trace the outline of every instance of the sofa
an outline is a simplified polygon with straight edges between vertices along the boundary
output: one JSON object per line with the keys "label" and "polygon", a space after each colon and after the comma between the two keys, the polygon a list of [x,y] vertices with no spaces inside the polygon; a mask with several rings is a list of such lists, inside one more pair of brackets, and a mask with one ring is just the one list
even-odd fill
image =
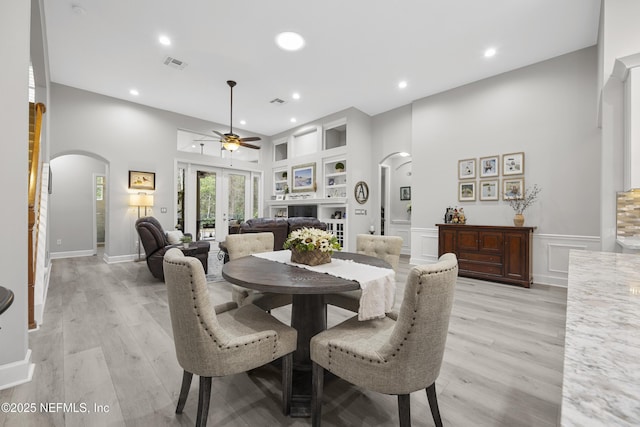
{"label": "sofa", "polygon": [[[164,255],[170,248],[176,247],[182,249],[182,243],[172,244],[168,241],[167,234],[157,219],[153,217],[142,217],[136,221],[135,226],[144,249],[148,267],[153,276],[164,281],[163,261]],[[210,247],[210,243],[206,241],[192,242],[188,251],[188,255],[199,259],[203,266],[206,274],[208,270],[208,258]]]}
{"label": "sofa", "polygon": [[[256,218],[250,219],[240,225],[239,233],[249,233],[272,232],[274,235],[274,251],[281,250],[290,232],[306,227],[327,230],[327,225],[314,217],[291,217],[289,218]],[[219,247],[224,257],[225,264],[229,260],[225,242],[220,242]]]}

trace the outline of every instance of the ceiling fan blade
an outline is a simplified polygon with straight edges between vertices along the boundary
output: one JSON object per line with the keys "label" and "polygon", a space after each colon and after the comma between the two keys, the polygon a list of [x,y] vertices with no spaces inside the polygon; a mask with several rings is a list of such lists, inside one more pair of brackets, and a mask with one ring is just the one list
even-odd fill
{"label": "ceiling fan blade", "polygon": [[243,137],[245,138],[240,138],[240,141],[246,142],[251,141],[258,141],[262,139],[259,137]]}
{"label": "ceiling fan blade", "polygon": [[261,147],[256,145],[245,143],[247,142],[239,141],[239,145],[247,148],[256,149],[260,149]]}
{"label": "ceiling fan blade", "polygon": [[223,139],[226,139],[226,136],[220,132],[216,130],[214,130],[212,131]]}

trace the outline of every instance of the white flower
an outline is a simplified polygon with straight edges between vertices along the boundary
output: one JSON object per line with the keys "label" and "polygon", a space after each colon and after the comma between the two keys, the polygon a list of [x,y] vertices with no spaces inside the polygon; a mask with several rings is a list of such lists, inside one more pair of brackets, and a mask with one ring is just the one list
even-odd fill
{"label": "white flower", "polygon": [[299,251],[309,251],[318,250],[322,252],[333,252],[333,250],[342,250],[336,237],[330,232],[314,228],[301,228],[290,233],[284,245],[285,250],[294,248]]}

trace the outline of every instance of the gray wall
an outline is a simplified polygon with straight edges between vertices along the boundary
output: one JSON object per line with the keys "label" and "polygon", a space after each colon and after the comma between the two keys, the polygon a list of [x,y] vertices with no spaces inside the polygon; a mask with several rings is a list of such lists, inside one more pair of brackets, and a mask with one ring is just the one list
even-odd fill
{"label": "gray wall", "polygon": [[[65,155],[53,159],[50,163],[52,178],[53,190],[50,196],[50,211],[49,232],[51,248],[51,252],[85,252],[94,249],[93,232],[94,234],[93,214],[94,195],[93,188],[93,174],[105,175],[106,171],[106,165],[104,161],[81,155]],[[62,244],[57,244],[59,239]]]}
{"label": "gray wall", "polygon": [[458,179],[457,172],[458,160],[517,152],[525,152],[525,186],[537,184],[543,189],[538,202],[525,212],[526,225],[536,225],[539,233],[590,236],[599,236],[600,145],[596,117],[596,48],[592,47],[416,101],[413,105],[412,135],[413,181],[422,185],[413,185],[413,227],[430,228],[440,221],[447,205],[463,206],[470,224],[504,225],[512,223],[513,211],[506,202],[457,202]]}
{"label": "gray wall", "polygon": [[[214,166],[229,167],[229,160],[177,151],[177,129],[183,129],[209,134],[213,128],[223,128],[227,126],[185,116],[57,84],[52,84],[50,105],[48,111],[50,115],[50,150],[52,159],[67,154],[81,154],[105,160],[108,165],[107,215],[105,257],[113,261],[130,259],[133,254],[137,254],[137,235],[133,227],[138,211],[129,207],[128,170],[156,172],[155,207],[148,213],[157,217],[165,228],[172,229],[175,224],[175,193],[174,182],[176,159]],[[73,227],[56,228],[50,242],[52,252],[56,250],[56,239],[72,241]],[[246,164],[234,158],[233,167],[255,169],[255,163]],[[67,250],[84,250],[83,246],[71,248]],[[167,207],[167,213],[161,213],[161,207]],[[92,211],[83,212],[91,219]],[[54,175],[54,187],[59,188]]]}
{"label": "gray wall", "polygon": [[28,342],[27,327],[27,216],[28,202],[27,198],[28,184],[27,178],[28,162],[28,84],[30,3],[23,0],[9,0],[0,2],[0,52],[10,60],[4,64],[0,81],[0,126],[1,131],[0,179],[4,201],[2,217],[4,243],[0,248],[0,285],[13,291],[15,295],[14,303],[0,318],[0,387],[18,381],[27,379],[28,367],[25,363]]}

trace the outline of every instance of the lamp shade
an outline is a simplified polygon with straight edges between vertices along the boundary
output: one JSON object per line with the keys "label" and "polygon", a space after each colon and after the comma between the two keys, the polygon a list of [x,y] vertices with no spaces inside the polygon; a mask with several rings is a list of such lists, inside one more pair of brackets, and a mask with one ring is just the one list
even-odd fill
{"label": "lamp shade", "polygon": [[130,198],[129,203],[130,206],[147,207],[152,207],[154,204],[154,196],[149,194],[141,193],[137,194],[130,194]]}
{"label": "lamp shade", "polygon": [[229,141],[231,142],[223,142],[223,147],[228,151],[232,152],[238,149],[240,145],[238,144],[240,143],[233,141]]}

